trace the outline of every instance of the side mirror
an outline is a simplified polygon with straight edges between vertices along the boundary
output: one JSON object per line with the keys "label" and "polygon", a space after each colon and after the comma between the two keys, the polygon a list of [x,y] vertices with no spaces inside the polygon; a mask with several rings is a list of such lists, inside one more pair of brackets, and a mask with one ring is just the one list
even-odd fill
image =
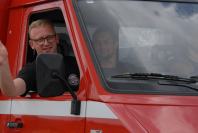
{"label": "side mirror", "polygon": [[36,63],[36,79],[38,91],[38,94],[42,97],[50,97],[62,95],[65,91],[67,89],[70,93],[73,99],[71,105],[71,114],[78,115],[80,115],[81,105],[81,101],[79,100],[78,99],[76,94],[75,93],[68,84],[65,78],[64,74],[66,73],[64,65],[63,56],[59,54],[41,54],[37,56]]}
{"label": "side mirror", "polygon": [[62,55],[58,54],[41,54],[37,56],[36,63],[36,79],[38,91],[38,94],[42,97],[50,97],[62,95],[65,91],[64,84],[62,84],[60,80],[54,76],[54,74],[58,74],[60,77],[64,78],[65,69]]}

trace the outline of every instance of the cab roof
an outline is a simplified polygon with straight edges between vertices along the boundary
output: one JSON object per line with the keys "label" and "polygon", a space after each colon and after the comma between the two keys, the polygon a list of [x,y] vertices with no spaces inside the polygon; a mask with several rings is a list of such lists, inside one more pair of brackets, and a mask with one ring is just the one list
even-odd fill
{"label": "cab roof", "polygon": [[25,6],[35,4],[47,2],[52,1],[56,1],[54,0],[7,0],[10,1],[10,7],[9,5],[10,8],[14,7]]}
{"label": "cab roof", "polygon": [[[34,4],[47,2],[52,1],[58,1],[56,0],[3,0],[6,1],[10,1],[10,7],[14,7],[23,6]],[[167,1],[167,2],[169,1],[172,2],[170,1],[175,2],[198,2],[198,0],[146,0],[149,1]],[[139,0],[141,1],[143,0]]]}

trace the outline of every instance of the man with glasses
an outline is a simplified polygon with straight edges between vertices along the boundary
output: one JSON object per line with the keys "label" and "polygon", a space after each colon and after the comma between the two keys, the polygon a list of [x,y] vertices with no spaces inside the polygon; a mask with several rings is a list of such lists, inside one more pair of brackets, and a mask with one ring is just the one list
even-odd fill
{"label": "man with glasses", "polygon": [[[14,80],[12,80],[11,74],[8,62],[8,54],[6,49],[0,41],[0,86],[1,90],[5,95],[10,96],[15,96],[26,95],[28,91],[37,91],[36,82],[36,62],[34,61],[25,65]],[[29,43],[32,49],[36,51],[37,55],[45,53],[58,53],[58,49],[59,39],[56,33],[53,25],[50,21],[42,19],[39,19],[39,20],[32,22],[30,26],[29,27],[29,36],[30,38]],[[68,82],[72,88],[74,88],[78,87],[79,83],[79,71],[75,59],[68,57],[64,57],[65,65],[67,65],[70,70],[67,69],[66,76]],[[74,82],[70,81],[72,80],[76,82]]]}

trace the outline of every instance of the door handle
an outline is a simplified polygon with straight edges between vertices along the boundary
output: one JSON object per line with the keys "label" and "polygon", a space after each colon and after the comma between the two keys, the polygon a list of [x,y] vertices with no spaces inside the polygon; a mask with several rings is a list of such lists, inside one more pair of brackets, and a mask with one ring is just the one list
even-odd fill
{"label": "door handle", "polygon": [[21,122],[7,122],[7,127],[10,128],[22,128],[23,127],[23,123]]}

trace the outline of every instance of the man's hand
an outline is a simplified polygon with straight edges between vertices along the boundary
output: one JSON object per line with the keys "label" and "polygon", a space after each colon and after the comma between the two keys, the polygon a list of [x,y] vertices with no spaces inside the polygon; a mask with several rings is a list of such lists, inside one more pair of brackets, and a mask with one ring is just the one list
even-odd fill
{"label": "man's hand", "polygon": [[7,62],[8,54],[8,53],[5,47],[1,41],[0,42],[0,66],[1,66]]}

